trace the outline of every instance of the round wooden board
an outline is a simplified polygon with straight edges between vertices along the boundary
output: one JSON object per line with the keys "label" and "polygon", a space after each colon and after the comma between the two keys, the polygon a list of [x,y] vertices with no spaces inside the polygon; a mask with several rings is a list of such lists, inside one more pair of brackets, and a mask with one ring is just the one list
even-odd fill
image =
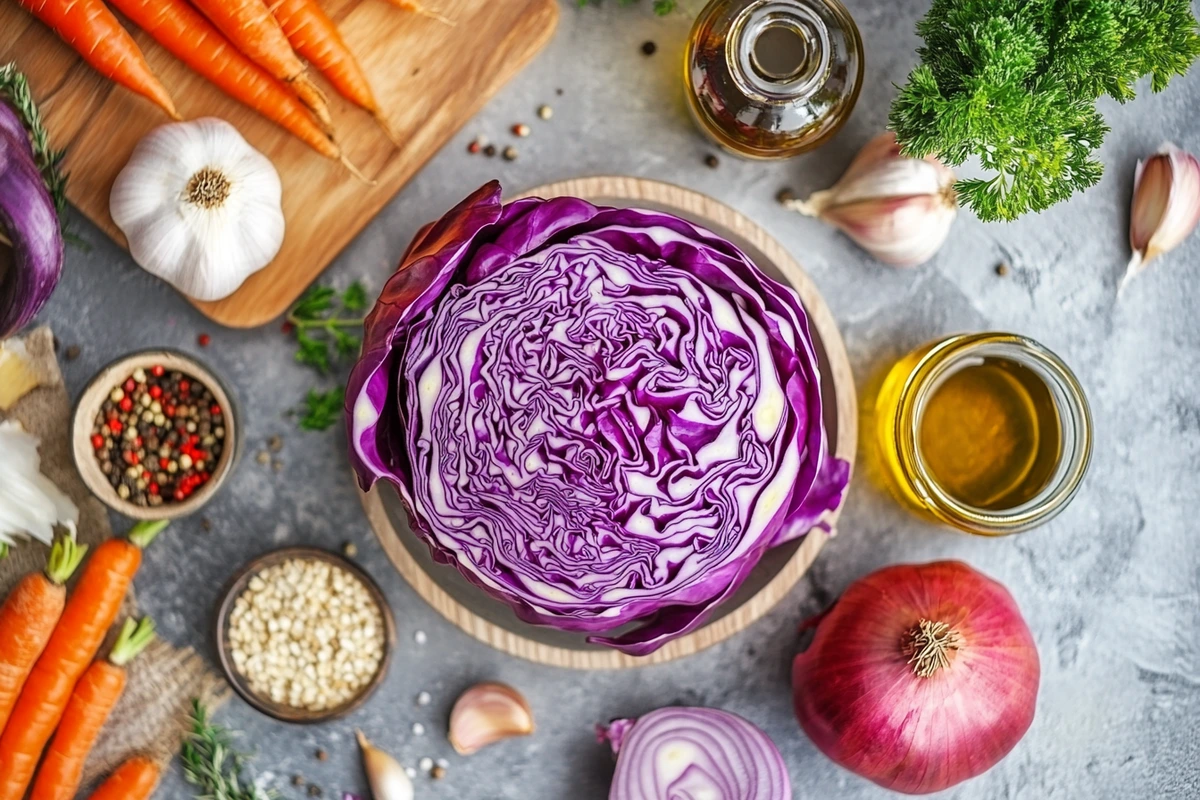
{"label": "round wooden board", "polygon": [[[522,623],[502,604],[466,583],[452,567],[433,564],[397,509],[399,502],[392,489],[382,486],[360,495],[368,520],[392,562],[414,590],[447,619],[472,636],[504,652],[547,665],[584,669],[614,669],[664,663],[699,651],[744,630],[786,596],[816,558],[827,537],[820,530],[768,553],[755,571],[769,572],[749,579],[743,589],[755,583],[754,591],[739,601],[742,592],[728,601],[703,628],[670,642],[646,657],[633,657],[614,650],[582,644],[584,637]],[[857,402],[852,374],[843,342],[831,312],[816,287],[797,261],[767,232],[738,211],[702,194],[666,183],[630,177],[595,177],[569,180],[541,186],[521,195],[542,197],[575,196],[600,205],[633,206],[668,211],[717,232],[741,247],[764,271],[791,284],[804,302],[821,361],[822,389],[826,408],[825,421],[836,455],[853,465],[857,438]],[[841,506],[822,517],[832,531],[841,510]],[[771,558],[772,553],[789,550],[786,559]]]}

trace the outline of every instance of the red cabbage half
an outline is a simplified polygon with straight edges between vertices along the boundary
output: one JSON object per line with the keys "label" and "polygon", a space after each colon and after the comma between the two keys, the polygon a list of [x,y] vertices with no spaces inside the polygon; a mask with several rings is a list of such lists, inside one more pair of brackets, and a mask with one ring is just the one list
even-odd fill
{"label": "red cabbage half", "polygon": [[849,465],[830,456],[822,419],[818,366],[804,310],[794,292],[766,276],[732,243],[676,217],[656,211],[600,208],[578,199],[523,199],[502,206],[499,183],[491,182],[419,234],[366,321],[363,354],[352,373],[347,394],[352,463],[365,490],[381,479],[393,484],[436,560],[456,566],[473,583],[508,604],[526,621],[595,634],[590,640],[641,656],[702,625],[714,608],[735,591],[769,548],[810,531],[824,511],[837,507],[848,480]]}

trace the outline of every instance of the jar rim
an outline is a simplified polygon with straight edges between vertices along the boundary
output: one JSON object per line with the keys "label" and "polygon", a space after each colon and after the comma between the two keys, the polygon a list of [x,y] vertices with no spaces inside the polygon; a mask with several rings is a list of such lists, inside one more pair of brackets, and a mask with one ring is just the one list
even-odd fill
{"label": "jar rim", "polygon": [[[910,372],[900,391],[895,433],[900,446],[898,454],[900,467],[931,513],[951,525],[982,535],[1004,535],[1024,531],[1041,524],[1056,516],[1077,493],[1090,462],[1093,434],[1090,408],[1081,385],[1075,375],[1057,355],[1034,340],[1019,335],[1003,333],[982,333],[952,336],[937,343],[924,354]],[[944,489],[925,464],[918,441],[921,416],[928,400],[946,377],[968,360],[984,355],[1008,359],[1032,370],[1050,390],[1060,422],[1061,448],[1055,472],[1033,498],[1012,508],[999,510],[981,508],[962,502]]]}

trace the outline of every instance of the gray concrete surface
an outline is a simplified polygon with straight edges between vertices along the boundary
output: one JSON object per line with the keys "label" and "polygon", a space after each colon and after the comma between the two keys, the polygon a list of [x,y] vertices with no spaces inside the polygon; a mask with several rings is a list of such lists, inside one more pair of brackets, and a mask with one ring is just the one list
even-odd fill
{"label": "gray concrete surface", "polygon": [[[1157,264],[1118,298],[1115,290],[1128,255],[1125,232],[1134,163],[1166,139],[1200,153],[1200,70],[1124,108],[1103,104],[1113,131],[1101,152],[1108,169],[1102,184],[1072,202],[1010,225],[985,225],[963,213],[938,258],[917,270],[896,271],[874,263],[834,230],[780,210],[772,198],[784,184],[804,193],[830,185],[860,145],[883,126],[894,89],[915,61],[913,27],[927,0],[848,0],[867,44],[867,81],[851,122],[824,150],[786,163],[745,163],[723,156],[715,171],[702,162],[711,150],[693,129],[682,104],[679,67],[690,14],[657,20],[646,5],[579,9],[563,0],[561,27],[548,49],[455,138],[339,257],[324,278],[342,286],[359,277],[378,290],[414,231],[489,178],[499,177],[512,192],[549,180],[613,172],[664,179],[712,194],[761,222],[807,265],[842,326],[860,386],[902,352],[937,335],[997,328],[1031,335],[1061,354],[1087,386],[1095,417],[1096,447],[1091,473],[1074,504],[1050,525],[1019,537],[991,542],[940,530],[910,517],[859,475],[837,536],[791,595],[751,630],[689,660],[661,667],[593,674],[539,667],[503,656],[454,629],[423,603],[392,570],[364,521],[349,474],[342,432],[300,433],[285,415],[319,379],[291,360],[294,348],[275,324],[251,331],[219,330],[81,219],[76,222],[91,250],[70,249],[64,281],[40,319],[52,323],[63,343],[82,345],[82,356],[64,367],[74,393],[105,361],[134,348],[160,343],[196,352],[231,378],[243,405],[247,452],[231,483],[205,512],[213,530],[204,532],[197,517],[181,523],[149,552],[137,585],[141,601],[170,641],[193,644],[209,655],[209,617],[224,580],[244,560],[281,544],[357,542],[361,562],[382,584],[397,616],[402,641],[386,683],[368,706],[344,721],[312,727],[278,725],[235,699],[219,720],[244,731],[265,777],[293,799],[292,774],[318,782],[327,798],[366,790],[351,735],[361,727],[408,765],[426,755],[451,761],[443,781],[417,780],[417,797],[468,800],[597,800],[606,797],[612,762],[592,736],[593,723],[675,702],[715,705],[740,713],[768,731],[786,756],[798,799],[882,798],[887,793],[831,764],[800,732],[792,717],[788,678],[797,622],[819,609],[854,579],[884,564],[960,557],[1001,581],[1015,594],[1037,638],[1044,668],[1037,719],[1017,749],[992,772],[944,794],[953,798],[1200,798],[1200,545],[1198,540],[1200,445],[1200,235]],[[456,757],[443,736],[448,710],[458,692],[479,679],[505,680],[527,692],[538,719],[538,733],[466,758]],[[518,120],[535,127],[515,163],[467,155],[466,144],[480,132],[503,144]],[[274,433],[285,437],[280,473],[257,465],[253,455]],[[177,773],[167,780],[157,797],[190,797]],[[542,102],[555,108],[551,122],[535,119]],[[426,709],[413,704],[422,689],[435,698]],[[1006,279],[992,271],[1000,259],[1013,265]],[[639,52],[648,38],[660,46],[653,58]],[[199,332],[212,334],[211,347],[197,348]],[[412,643],[417,630],[428,632],[427,645]],[[419,720],[429,732],[415,737],[410,726]]]}

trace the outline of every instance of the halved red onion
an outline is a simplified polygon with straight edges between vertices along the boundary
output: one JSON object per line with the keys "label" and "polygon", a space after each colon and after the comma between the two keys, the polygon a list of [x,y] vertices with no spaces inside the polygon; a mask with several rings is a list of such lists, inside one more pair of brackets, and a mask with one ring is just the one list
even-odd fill
{"label": "halved red onion", "polygon": [[770,738],[759,728],[737,715],[717,709],[689,707],[666,707],[632,720],[616,720],[597,731],[611,745],[618,758],[608,800],[792,800],[789,777],[782,756]]}

